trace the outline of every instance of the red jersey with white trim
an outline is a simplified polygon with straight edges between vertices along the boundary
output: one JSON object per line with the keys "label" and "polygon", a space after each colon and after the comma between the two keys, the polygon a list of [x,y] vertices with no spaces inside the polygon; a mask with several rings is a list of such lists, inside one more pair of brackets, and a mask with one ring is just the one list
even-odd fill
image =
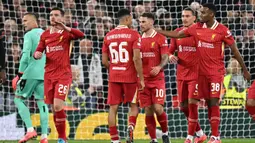
{"label": "red jersey with white trim", "polygon": [[[198,53],[196,47],[197,42],[195,37],[194,36],[190,36],[190,37],[175,39],[177,38],[171,38],[171,40],[169,52],[172,56],[177,49],[178,55],[177,74],[177,79],[180,80],[194,80],[198,78],[198,62],[199,58]],[[180,27],[182,28],[177,28],[176,31],[179,31],[187,29],[186,27]]]}
{"label": "red jersey with white trim", "polygon": [[228,45],[232,45],[235,41],[228,28],[222,24],[218,23],[216,20],[211,28],[207,28],[205,22],[204,24],[200,23],[195,24],[184,31],[184,33],[188,36],[195,36],[198,40],[197,46],[198,48],[201,59],[199,65],[199,75],[224,75],[225,73],[224,60],[224,49],[226,44]]}
{"label": "red jersey with white trim", "polygon": [[150,36],[146,37],[143,33],[141,45],[142,56],[143,68],[143,72],[145,80],[154,80],[162,78],[164,79],[164,69],[160,69],[162,70],[156,76],[152,76],[150,73],[152,69],[152,67],[158,66],[160,64],[161,60],[161,56],[164,54],[168,54],[168,43],[166,37],[158,33],[154,30],[152,34]]}
{"label": "red jersey with white trim", "polygon": [[59,32],[54,32],[54,33],[49,29],[42,33],[41,38],[40,36],[40,41],[36,50],[37,51],[43,52],[45,50],[46,55],[45,76],[46,79],[68,79],[72,78],[72,75],[70,63],[70,55],[72,48],[72,40],[84,37],[84,33],[76,29],[72,28],[70,32],[69,32],[62,30],[57,31]]}
{"label": "red jersey with white trim", "polygon": [[127,26],[119,25],[114,29],[107,33],[106,37],[105,35],[102,51],[102,52],[108,54],[110,58],[109,75],[109,81],[111,82],[132,83],[137,82],[137,72],[134,65],[133,58],[133,49],[140,49],[140,40],[141,42],[140,36],[138,32],[128,28]]}

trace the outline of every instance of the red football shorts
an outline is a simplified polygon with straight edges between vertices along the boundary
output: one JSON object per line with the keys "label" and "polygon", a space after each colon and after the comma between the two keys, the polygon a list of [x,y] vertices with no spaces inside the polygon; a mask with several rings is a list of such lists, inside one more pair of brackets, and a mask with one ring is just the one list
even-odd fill
{"label": "red football shorts", "polygon": [[178,80],[177,82],[178,86],[177,91],[178,89],[178,96],[179,102],[184,102],[184,101],[189,99],[191,98],[200,100],[201,98],[198,94],[197,86],[198,88],[197,80],[192,80],[188,81],[182,80]]}
{"label": "red football shorts", "polygon": [[198,80],[198,92],[199,96],[205,98],[205,99],[216,98],[220,98],[222,93],[223,85],[224,75],[199,75]]}
{"label": "red football shorts", "polygon": [[162,80],[149,81],[145,81],[145,86],[144,90],[140,92],[139,97],[140,105],[142,108],[151,106],[151,105],[155,104],[159,104],[164,105],[166,95],[165,88],[165,82],[162,78]]}
{"label": "red football shorts", "polygon": [[109,82],[108,85],[108,98],[107,103],[111,105],[115,105],[119,104],[123,102],[124,103],[128,102],[131,103],[136,103],[137,101],[137,96],[138,88],[137,83],[123,83],[113,82]]}
{"label": "red football shorts", "polygon": [[246,98],[251,99],[255,99],[255,82],[253,82],[249,89],[248,93],[248,97]]}
{"label": "red football shorts", "polygon": [[72,79],[67,80],[61,79],[55,80],[57,79],[45,79],[44,82],[44,95],[45,95],[44,99],[46,104],[53,104],[54,102],[54,98],[60,99],[64,101],[65,101],[66,98],[68,94],[70,88],[71,82],[72,84]]}

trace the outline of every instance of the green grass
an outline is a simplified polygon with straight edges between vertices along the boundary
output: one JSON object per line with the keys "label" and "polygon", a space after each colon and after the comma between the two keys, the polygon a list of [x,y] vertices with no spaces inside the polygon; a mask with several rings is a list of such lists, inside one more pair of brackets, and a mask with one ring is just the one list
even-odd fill
{"label": "green grass", "polygon": [[[255,141],[255,139],[222,139],[222,143],[254,143]],[[110,143],[110,141],[108,140],[82,140],[78,141],[80,140],[75,141],[73,140],[69,140],[68,143]],[[183,143],[184,141],[184,139],[171,139],[172,143]],[[135,140],[135,143],[148,143],[151,141],[147,140]],[[0,143],[16,143],[19,141],[0,141]],[[38,143],[39,141],[34,140],[32,141],[26,142],[29,143]],[[56,143],[56,141],[49,141],[49,143]],[[124,139],[122,142],[123,143],[125,143]],[[158,142],[161,143],[161,141]]]}

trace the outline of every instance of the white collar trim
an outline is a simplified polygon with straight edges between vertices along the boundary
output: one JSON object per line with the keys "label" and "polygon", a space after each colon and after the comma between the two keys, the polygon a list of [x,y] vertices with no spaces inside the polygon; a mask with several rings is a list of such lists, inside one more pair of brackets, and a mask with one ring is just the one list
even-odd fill
{"label": "white collar trim", "polygon": [[[215,30],[219,24],[217,20],[215,20],[213,26],[209,29]],[[207,28],[207,26],[205,22],[203,25],[203,28]]]}
{"label": "white collar trim", "polygon": [[114,29],[119,29],[128,28],[126,25],[119,25]]}
{"label": "white collar trim", "polygon": [[152,35],[147,36],[145,35],[147,34],[143,33],[142,38],[146,38],[150,37],[153,38],[157,33],[154,29],[152,33],[150,34]]}

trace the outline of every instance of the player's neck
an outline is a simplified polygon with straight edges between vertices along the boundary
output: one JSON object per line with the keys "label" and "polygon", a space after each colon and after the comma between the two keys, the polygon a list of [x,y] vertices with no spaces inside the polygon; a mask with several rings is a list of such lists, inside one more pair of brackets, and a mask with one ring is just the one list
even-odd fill
{"label": "player's neck", "polygon": [[122,27],[128,27],[127,24],[123,23],[119,23],[119,25],[117,26]]}
{"label": "player's neck", "polygon": [[145,37],[150,37],[152,34],[153,33],[155,32],[154,28],[149,29],[148,31],[144,32]]}
{"label": "player's neck", "polygon": [[211,28],[214,24],[215,23],[215,19],[214,19],[212,20],[211,20],[207,22],[206,23],[207,28]]}
{"label": "player's neck", "polygon": [[187,26],[183,26],[186,28],[187,28],[193,25],[194,23],[191,24]]}
{"label": "player's neck", "polygon": [[60,30],[56,28],[55,28],[52,26],[51,25],[50,32],[51,33],[56,33]]}

